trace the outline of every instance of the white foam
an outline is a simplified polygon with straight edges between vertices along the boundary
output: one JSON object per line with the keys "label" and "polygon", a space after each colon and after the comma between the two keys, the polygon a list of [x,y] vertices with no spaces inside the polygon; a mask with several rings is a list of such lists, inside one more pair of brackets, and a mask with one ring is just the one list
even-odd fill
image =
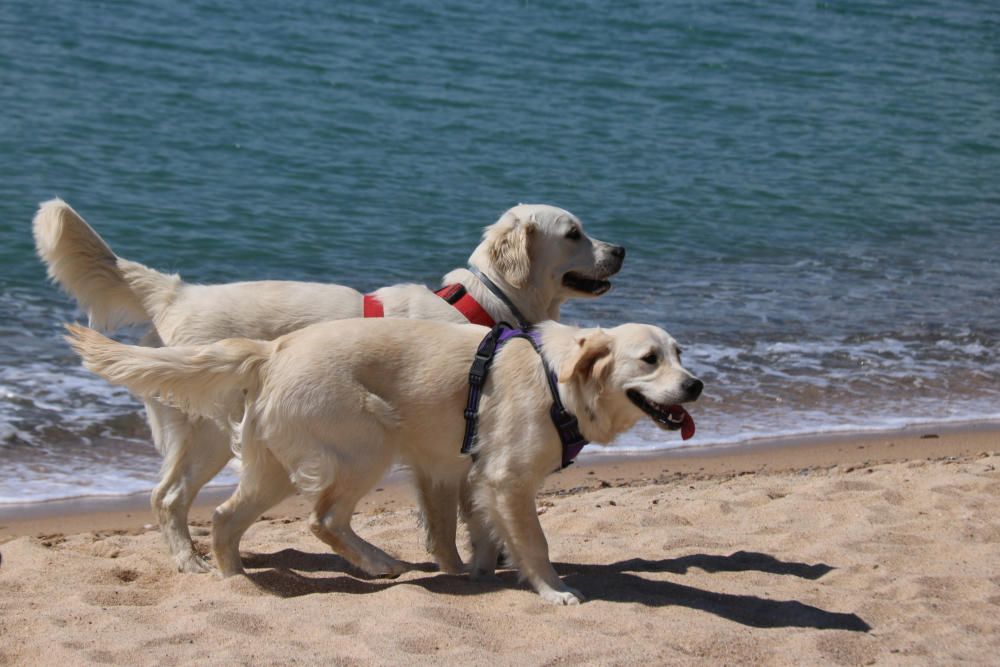
{"label": "white foam", "polygon": [[[704,397],[689,408],[699,427],[695,439],[684,442],[676,432],[663,432],[645,420],[609,448],[586,447],[584,457],[688,447],[735,445],[761,439],[848,432],[890,431],[914,425],[1000,420],[1000,383],[1000,348],[983,335],[960,330],[947,336],[908,336],[901,334],[802,340],[752,339],[714,340],[685,345],[684,363],[707,383]],[[159,458],[147,436],[135,433],[135,420],[121,418],[142,414],[141,401],[84,370],[55,332],[47,338],[34,338],[22,331],[0,342],[0,350],[11,362],[0,369],[0,453],[4,458],[4,474],[0,482],[0,503],[21,503],[90,495],[126,495],[150,490],[158,478]],[[32,318],[48,322],[69,319],[48,306],[35,304],[26,309]],[[131,444],[128,455],[120,455],[97,434]],[[222,479],[231,484],[236,478],[230,470]],[[651,307],[649,320],[662,315]]]}

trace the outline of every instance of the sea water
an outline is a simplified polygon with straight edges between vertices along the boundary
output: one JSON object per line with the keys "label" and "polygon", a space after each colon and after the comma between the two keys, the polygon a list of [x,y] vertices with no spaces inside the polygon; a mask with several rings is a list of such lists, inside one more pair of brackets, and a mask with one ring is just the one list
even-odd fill
{"label": "sea water", "polygon": [[[1000,420],[1000,10],[991,2],[570,3],[566,2],[101,2],[7,0],[0,13],[0,503],[142,491],[153,486],[159,464],[137,399],[86,372],[62,340],[61,323],[83,317],[49,282],[33,251],[30,222],[39,202],[60,195],[79,211],[121,256],[204,283],[270,278],[338,282],[364,290],[407,280],[437,286],[444,272],[464,264],[485,226],[517,202],[547,202],[575,211],[591,235],[628,247],[627,260],[611,294],[565,306],[563,320],[586,325],[642,321],[666,327],[683,345],[685,364],[706,382],[705,395],[691,407],[699,433],[684,446],[738,443],[764,437],[846,430],[892,429],[908,424]],[[680,447],[680,437],[644,422],[618,440],[616,452]]]}

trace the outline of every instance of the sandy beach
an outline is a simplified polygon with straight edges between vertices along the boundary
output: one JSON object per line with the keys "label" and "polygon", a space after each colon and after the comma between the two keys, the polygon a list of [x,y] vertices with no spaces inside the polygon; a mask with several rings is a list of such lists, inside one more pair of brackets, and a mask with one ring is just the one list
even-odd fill
{"label": "sandy beach", "polygon": [[[376,664],[462,662],[468,664],[994,664],[1000,645],[1000,430],[982,427],[763,443],[738,448],[673,452],[652,457],[588,459],[550,478],[538,502],[553,562],[566,581],[589,597],[579,608],[548,607],[507,569],[495,586],[437,573],[428,558],[408,484],[390,478],[363,502],[353,524],[362,536],[415,566],[397,580],[364,579],[312,537],[304,524],[305,505],[293,498],[254,524],[242,543],[248,576],[222,580],[212,575],[181,575],[174,571],[143,497],[4,508],[0,513],[0,664],[234,664]],[[193,513],[197,541],[207,549],[211,506],[227,493],[222,489],[210,491]]]}

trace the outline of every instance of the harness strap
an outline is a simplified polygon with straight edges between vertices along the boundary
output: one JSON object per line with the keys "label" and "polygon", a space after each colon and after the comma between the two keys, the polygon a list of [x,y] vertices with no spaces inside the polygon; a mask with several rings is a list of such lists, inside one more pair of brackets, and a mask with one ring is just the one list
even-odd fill
{"label": "harness strap", "polygon": [[371,294],[366,294],[363,298],[363,317],[368,318],[380,318],[384,317],[384,307],[380,300],[375,296]]}
{"label": "harness strap", "polygon": [[[475,442],[478,420],[478,409],[483,387],[495,356],[505,343],[514,338],[523,338],[529,341],[541,357],[540,336],[536,329],[527,330],[515,329],[502,321],[490,331],[480,344],[470,369],[469,381],[470,387],[465,413],[466,427],[461,450],[462,454],[469,454]],[[546,376],[553,401],[550,411],[550,417],[558,433],[562,446],[562,468],[569,466],[588,442],[580,431],[577,418],[566,409],[560,398],[555,374],[546,367]]]}
{"label": "harness strap", "polygon": [[[470,295],[461,283],[446,286],[434,292],[461,313],[469,322],[489,327],[493,327],[496,323],[487,311]],[[379,318],[384,317],[384,308],[382,302],[373,294],[366,294],[363,298],[363,318]]]}
{"label": "harness strap", "polygon": [[469,454],[475,440],[478,423],[478,408],[481,397],[481,392],[498,347],[499,337],[503,330],[501,325],[497,325],[490,331],[479,345],[469,372],[469,392],[464,415],[466,422],[466,427],[461,448],[461,454]]}
{"label": "harness strap", "polygon": [[470,263],[467,268],[473,275],[479,279],[481,283],[503,303],[508,307],[520,327],[525,330],[529,329],[531,325],[507,296],[494,282],[475,266]]}
{"label": "harness strap", "polygon": [[443,287],[434,293],[439,296],[459,311],[469,322],[489,327],[493,327],[496,323],[489,313],[472,297],[461,283]]}

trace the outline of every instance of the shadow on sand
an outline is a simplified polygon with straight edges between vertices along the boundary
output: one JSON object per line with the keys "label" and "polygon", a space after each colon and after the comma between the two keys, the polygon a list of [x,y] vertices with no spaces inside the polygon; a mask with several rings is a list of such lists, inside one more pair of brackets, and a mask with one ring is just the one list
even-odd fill
{"label": "shadow on sand", "polygon": [[[683,574],[693,567],[710,573],[755,571],[815,580],[834,569],[828,565],[785,562],[767,554],[740,551],[729,555],[696,554],[663,560],[632,559],[609,564],[553,563],[556,569],[568,584],[580,590],[591,600],[641,604],[652,607],[681,606],[704,611],[747,626],[763,628],[800,627],[868,632],[871,626],[855,614],[831,612],[793,600],[773,600],[750,595],[739,595],[713,592],[673,582],[644,578],[637,573],[662,573]],[[515,571],[501,572],[497,582],[471,582],[466,577],[437,574],[434,563],[413,563],[411,571],[436,574],[397,581],[366,578],[340,557],[329,553],[317,554],[285,549],[271,554],[249,554],[244,556],[244,565],[250,570],[248,577],[260,588],[281,597],[328,593],[351,594],[371,594],[399,585],[416,585],[434,593],[463,596],[480,594],[519,586]],[[323,577],[304,576],[301,572],[337,574]]]}

